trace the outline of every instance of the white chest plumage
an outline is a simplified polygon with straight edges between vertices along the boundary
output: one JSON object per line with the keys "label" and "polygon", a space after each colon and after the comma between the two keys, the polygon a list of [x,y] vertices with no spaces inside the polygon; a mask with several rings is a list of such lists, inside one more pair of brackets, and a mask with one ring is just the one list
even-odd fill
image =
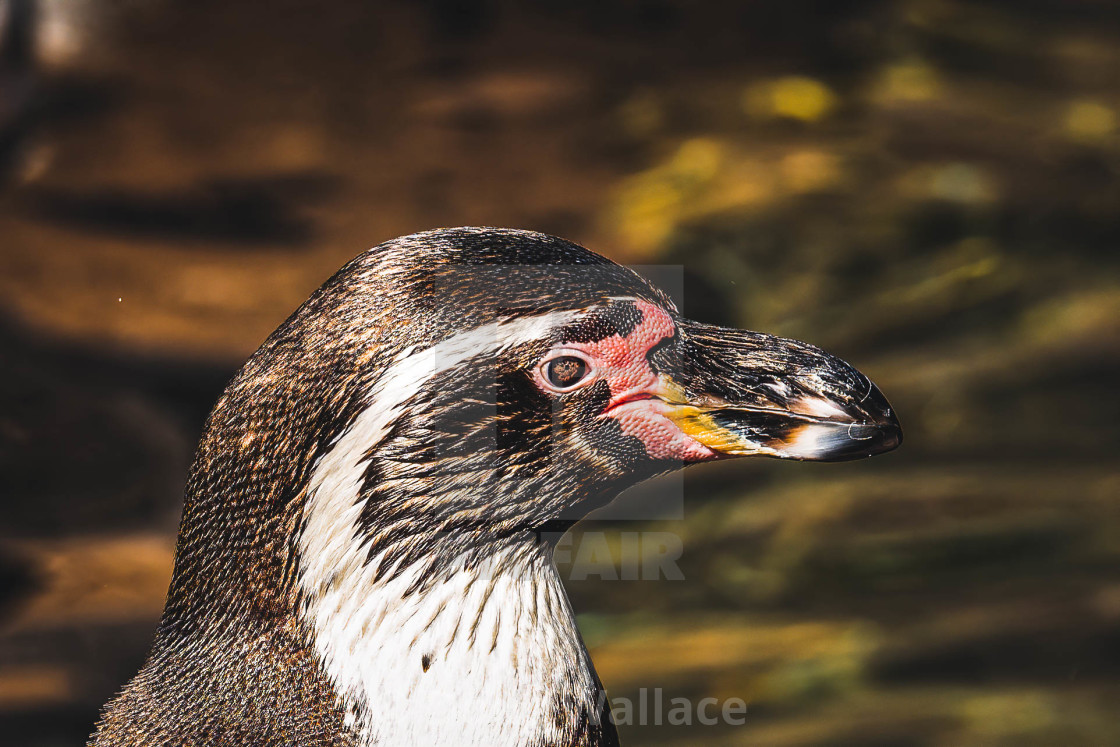
{"label": "white chest plumage", "polygon": [[340,579],[308,609],[314,630],[314,646],[348,712],[347,718],[363,745],[525,745],[558,743],[563,724],[570,724],[572,705],[594,716],[596,679],[578,633],[566,595],[544,549],[520,546],[489,558],[479,567],[462,570],[422,592],[405,593],[416,578],[410,568],[388,582],[363,585],[362,575]]}

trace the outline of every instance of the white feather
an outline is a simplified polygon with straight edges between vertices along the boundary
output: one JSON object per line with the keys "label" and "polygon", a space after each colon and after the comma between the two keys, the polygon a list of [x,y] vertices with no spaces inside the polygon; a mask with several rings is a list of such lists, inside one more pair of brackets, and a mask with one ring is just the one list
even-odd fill
{"label": "white feather", "polygon": [[[311,477],[300,539],[300,580],[315,649],[364,746],[524,744],[550,738],[558,723],[552,712],[556,694],[574,687],[585,699],[596,682],[565,593],[546,549],[530,543],[510,546],[470,569],[458,558],[458,571],[423,591],[405,594],[423,568],[403,568],[391,581],[374,580],[380,557],[367,564],[369,546],[357,528],[363,505],[358,501],[368,451],[380,442],[408,403],[432,377],[473,357],[546,336],[550,330],[573,319],[578,312],[561,312],[488,324],[460,334],[424,350],[404,349],[373,386],[367,407],[317,464]],[[422,666],[423,656],[431,656],[428,671]],[[587,702],[590,716],[596,704]]]}

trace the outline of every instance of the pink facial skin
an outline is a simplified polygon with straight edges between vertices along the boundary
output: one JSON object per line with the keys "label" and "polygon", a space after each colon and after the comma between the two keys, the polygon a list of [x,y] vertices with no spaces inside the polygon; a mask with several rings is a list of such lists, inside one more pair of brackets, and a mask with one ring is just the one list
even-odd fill
{"label": "pink facial skin", "polygon": [[[659,377],[651,368],[647,357],[651,349],[662,340],[674,334],[675,325],[668,313],[658,306],[643,300],[636,300],[635,305],[642,314],[642,321],[626,336],[615,335],[593,343],[568,343],[549,352],[545,362],[558,356],[577,354],[590,364],[591,373],[576,388],[588,385],[600,379],[608,383],[611,395],[607,408],[598,416],[617,420],[624,434],[638,437],[651,458],[689,462],[705,461],[717,458],[718,454],[681,431],[666,415],[672,406],[658,396],[663,390]],[[533,373],[537,385],[549,392],[557,391],[544,378],[539,368]]]}

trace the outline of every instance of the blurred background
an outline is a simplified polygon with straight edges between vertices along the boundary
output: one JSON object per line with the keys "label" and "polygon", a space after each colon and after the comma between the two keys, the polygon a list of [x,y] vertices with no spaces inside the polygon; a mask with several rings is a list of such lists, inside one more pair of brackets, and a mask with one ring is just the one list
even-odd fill
{"label": "blurred background", "polygon": [[806,339],[848,359],[877,381],[899,412],[908,438],[899,452],[863,463],[823,465],[753,461],[696,468],[686,475],[683,521],[590,523],[591,531],[670,531],[683,537],[682,581],[574,581],[568,584],[581,625],[612,698],[660,686],[665,696],[749,700],[745,727],[623,727],[624,744],[1120,745],[1120,438],[1120,5],[1104,0],[784,0],[780,2],[426,0],[422,1],[0,0],[0,731],[8,745],[81,745],[105,700],[140,666],[163,604],[188,461],[207,411],[235,369],[285,316],[344,261],[384,239],[430,227],[466,224],[531,228],[566,236],[623,262],[684,266],[684,310],[690,317]]}

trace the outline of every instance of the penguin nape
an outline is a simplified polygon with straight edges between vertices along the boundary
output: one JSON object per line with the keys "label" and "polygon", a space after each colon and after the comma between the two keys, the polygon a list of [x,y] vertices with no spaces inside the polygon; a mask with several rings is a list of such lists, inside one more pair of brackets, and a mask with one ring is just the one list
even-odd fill
{"label": "penguin nape", "polygon": [[665,295],[638,275],[584,248],[548,235],[507,229],[459,228],[416,234],[381,244],[345,265],[269,337],[229,384],[209,416],[188,480],[171,586],[153,646],[144,667],[107,706],[90,744],[102,747],[153,745],[453,745],[598,746],[619,744],[608,705],[552,559],[551,538],[638,481],[694,463],[753,454],[805,460],[855,459],[891,450],[902,441],[898,422],[880,391],[855,368],[807,343],[689,321]]}

